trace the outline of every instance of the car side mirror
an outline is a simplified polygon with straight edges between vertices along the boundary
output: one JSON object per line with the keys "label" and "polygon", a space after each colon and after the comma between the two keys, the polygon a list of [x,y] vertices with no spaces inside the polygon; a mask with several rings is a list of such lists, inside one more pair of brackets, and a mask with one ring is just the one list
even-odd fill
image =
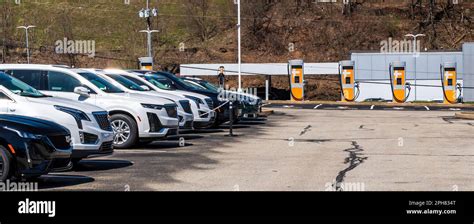
{"label": "car side mirror", "polygon": [[90,90],[84,87],[75,87],[74,89],[74,93],[81,95],[79,96],[89,97],[90,93]]}
{"label": "car side mirror", "polygon": [[145,90],[148,91],[150,91],[150,88],[149,87],[145,85],[141,85],[140,87]]}

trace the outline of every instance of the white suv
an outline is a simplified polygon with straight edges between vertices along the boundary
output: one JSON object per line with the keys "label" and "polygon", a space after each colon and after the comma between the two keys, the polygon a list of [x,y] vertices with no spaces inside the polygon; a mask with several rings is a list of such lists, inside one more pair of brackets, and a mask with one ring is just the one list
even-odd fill
{"label": "white suv", "polygon": [[[88,104],[65,99],[47,96],[25,83],[0,71],[0,113],[14,114],[39,118],[52,121],[62,125],[70,130],[73,144],[73,153],[72,158],[74,162],[87,157],[113,154],[113,149],[112,144],[114,136],[108,118],[107,110]],[[52,140],[54,145],[55,139]]]}
{"label": "white suv", "polygon": [[157,92],[173,94],[179,96],[184,97],[190,100],[191,104],[191,108],[194,116],[194,128],[203,128],[212,126],[214,123],[216,118],[216,114],[214,110],[210,109],[209,102],[212,102],[212,99],[204,95],[196,93],[173,89],[169,86],[165,86],[161,84],[162,83],[155,79],[155,77],[145,77],[143,74],[130,71],[128,73],[124,73],[123,76],[140,85],[145,85],[150,89]]}
{"label": "white suv", "polygon": [[146,95],[158,98],[162,98],[170,100],[177,104],[178,108],[179,126],[180,130],[187,130],[193,128],[193,114],[191,108],[190,101],[186,98],[166,93],[159,93],[155,91],[151,91],[147,86],[142,86],[120,75],[125,71],[114,69],[82,69],[96,74],[97,74],[106,79],[118,87],[127,92]]}
{"label": "white suv", "polygon": [[127,93],[101,77],[93,73],[85,71],[72,71],[71,69],[49,65],[28,65],[2,64],[0,69],[21,80],[31,85],[35,88],[47,94],[55,96],[93,104],[104,108],[109,112],[111,124],[115,134],[114,143],[114,147],[119,148],[130,148],[140,141],[148,142],[171,135],[176,135],[178,132],[178,124],[177,105],[171,101],[132,93]]}

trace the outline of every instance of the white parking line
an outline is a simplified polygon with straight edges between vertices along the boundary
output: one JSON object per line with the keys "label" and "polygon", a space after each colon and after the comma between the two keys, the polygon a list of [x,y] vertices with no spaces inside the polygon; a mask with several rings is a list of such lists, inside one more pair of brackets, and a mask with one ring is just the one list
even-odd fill
{"label": "white parking line", "polygon": [[318,109],[318,107],[322,106],[322,104],[320,104],[316,106],[312,109]]}
{"label": "white parking line", "polygon": [[427,109],[425,110],[430,111],[430,108],[427,106],[424,107]]}

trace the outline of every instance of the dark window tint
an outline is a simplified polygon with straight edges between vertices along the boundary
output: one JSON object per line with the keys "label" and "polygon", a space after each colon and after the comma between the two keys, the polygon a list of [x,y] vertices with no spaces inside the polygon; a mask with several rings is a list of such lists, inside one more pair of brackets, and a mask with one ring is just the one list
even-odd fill
{"label": "dark window tint", "polygon": [[125,76],[126,78],[132,81],[137,84],[142,86],[146,86],[150,88],[152,88],[144,82],[138,78],[127,76]]}
{"label": "dark window tint", "polygon": [[7,95],[2,92],[0,92],[0,100],[12,100],[7,96],[5,96]]}
{"label": "dark window tint", "polygon": [[75,87],[80,87],[81,85],[80,81],[73,77],[65,74],[64,73],[48,71],[48,89],[49,91],[68,92],[74,92]]}
{"label": "dark window tint", "polygon": [[34,88],[38,90],[44,90],[45,88],[43,76],[44,72],[39,70],[11,70],[6,73],[26,83]]}

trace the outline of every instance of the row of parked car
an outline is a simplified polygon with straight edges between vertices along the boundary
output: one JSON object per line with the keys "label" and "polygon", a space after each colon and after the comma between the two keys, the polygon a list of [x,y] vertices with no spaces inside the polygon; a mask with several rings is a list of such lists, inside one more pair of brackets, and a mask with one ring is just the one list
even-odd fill
{"label": "row of parked car", "polygon": [[[79,69],[53,65],[0,64],[0,182],[13,176],[24,178],[37,177],[52,171],[68,170],[82,159],[113,154],[114,149],[132,148],[138,144],[147,144],[153,141],[179,135],[180,131],[216,127],[228,121],[232,115],[236,123],[243,117],[257,117],[262,103],[261,99],[252,95],[223,90],[206,81],[195,78],[182,78],[170,73],[159,71],[105,69]],[[231,110],[229,106],[231,100],[235,106]]]}

